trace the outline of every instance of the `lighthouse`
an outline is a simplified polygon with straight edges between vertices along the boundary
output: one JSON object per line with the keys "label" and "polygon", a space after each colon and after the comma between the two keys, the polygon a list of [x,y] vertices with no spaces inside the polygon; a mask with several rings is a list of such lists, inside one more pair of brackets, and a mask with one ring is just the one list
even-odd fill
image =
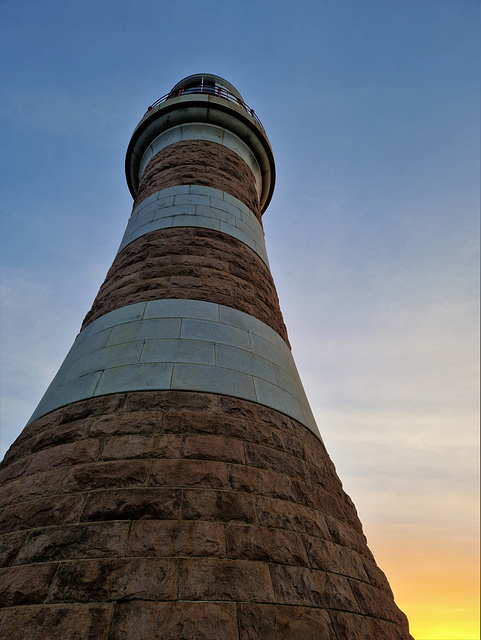
{"label": "lighthouse", "polygon": [[261,121],[234,86],[216,75],[198,74],[183,79],[147,110],[134,131],[126,153],[126,179],[135,202],[116,256],[67,356],[20,436],[8,451],[0,469],[0,637],[10,640],[51,638],[93,640],[411,640],[406,618],[396,605],[389,584],[368,547],[355,507],[344,490],[324,445],[295,364],[267,256],[262,220],[276,185],[274,155]]}

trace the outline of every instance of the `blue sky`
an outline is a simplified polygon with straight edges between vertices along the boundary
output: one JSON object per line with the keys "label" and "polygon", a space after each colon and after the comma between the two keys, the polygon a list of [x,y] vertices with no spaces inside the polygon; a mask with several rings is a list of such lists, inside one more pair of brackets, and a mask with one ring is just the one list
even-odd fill
{"label": "blue sky", "polygon": [[[203,1],[104,0],[54,1],[1,0],[0,4],[2,227],[2,406],[1,455],[22,429],[65,356],[115,255],[132,206],[124,176],[124,155],[132,131],[148,106],[186,75],[205,71],[226,77],[261,118],[273,146],[277,167],[276,193],[264,218],[269,257],[296,360],[322,434],[348,493],[353,497],[377,560],[388,575],[398,601],[414,621],[418,638],[449,638],[434,620],[457,619],[459,638],[476,638],[471,611],[456,613],[448,609],[473,608],[477,545],[478,323],[479,278],[480,0],[439,0]],[[421,601],[415,585],[433,596]]]}

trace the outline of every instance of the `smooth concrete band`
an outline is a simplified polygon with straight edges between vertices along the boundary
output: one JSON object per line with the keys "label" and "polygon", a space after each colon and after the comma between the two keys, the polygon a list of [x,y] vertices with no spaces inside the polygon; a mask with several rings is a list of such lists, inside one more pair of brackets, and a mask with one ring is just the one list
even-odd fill
{"label": "smooth concrete band", "polygon": [[204,140],[217,143],[228,148],[236,153],[244,160],[254,174],[258,195],[261,196],[262,192],[262,174],[258,163],[254,155],[247,145],[237,136],[233,133],[219,126],[206,123],[193,123],[175,126],[157,136],[144,153],[140,162],[138,178],[141,178],[148,163],[155,155],[168,146],[177,142],[195,140]]}
{"label": "smooth concrete band", "polygon": [[219,304],[190,300],[159,300],[130,305],[111,312],[97,319],[79,334],[66,358],[29,422],[70,403],[98,396],[127,391],[168,390],[201,391],[233,396],[256,402],[281,412],[300,422],[321,438],[300,379],[290,349],[275,331],[262,322],[243,312]]}
{"label": "smooth concrete band", "polygon": [[269,268],[263,230],[257,218],[244,203],[229,194],[217,189],[200,185],[180,185],[161,190],[144,199],[132,213],[118,251],[119,252],[134,240],[149,232],[161,229],[175,227],[202,227],[216,230],[236,238],[254,250]]}

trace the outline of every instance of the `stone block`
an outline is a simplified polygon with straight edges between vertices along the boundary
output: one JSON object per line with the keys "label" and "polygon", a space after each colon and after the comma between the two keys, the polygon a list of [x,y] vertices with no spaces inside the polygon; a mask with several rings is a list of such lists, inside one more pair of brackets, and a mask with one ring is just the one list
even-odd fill
{"label": "stone block", "polygon": [[355,578],[359,580],[368,581],[368,577],[364,568],[362,556],[350,549],[336,544],[330,541],[316,537],[306,536],[305,541],[309,562],[312,568],[338,573],[342,575]]}
{"label": "stone block", "polygon": [[146,461],[133,461],[97,462],[85,465],[79,465],[69,470],[62,487],[63,491],[68,492],[110,488],[131,487],[145,484],[148,475],[149,463]]}
{"label": "stone block", "polygon": [[237,559],[250,560],[302,566],[309,566],[306,552],[301,535],[293,532],[270,529],[253,525],[226,524],[226,547],[227,557]]}
{"label": "stone block", "polygon": [[180,556],[225,557],[225,544],[224,525],[220,523],[174,520],[154,521],[133,522],[126,551],[127,556],[158,556],[168,557]]}
{"label": "stone block", "polygon": [[16,557],[26,538],[27,532],[15,532],[0,536],[0,567],[7,567],[14,563]]}
{"label": "stone block", "polygon": [[355,612],[359,612],[359,608],[347,578],[331,573],[304,568],[281,565],[270,565],[271,575],[277,602],[281,604],[313,606],[328,609],[337,609]]}
{"label": "stone block", "polygon": [[109,558],[60,563],[49,593],[48,602],[52,603],[65,602],[99,602],[139,600],[174,600],[176,593],[178,568],[175,560],[151,558]]}
{"label": "stone block", "polygon": [[82,521],[124,520],[176,518],[180,517],[181,491],[177,489],[151,488],[141,489],[122,489],[92,492],[88,495],[81,518]]}
{"label": "stone block", "polygon": [[106,460],[126,459],[141,458],[180,458],[180,437],[175,435],[169,435],[158,434],[154,435],[130,434],[131,435],[113,437],[106,441],[99,459]]}
{"label": "stone block", "polygon": [[[254,604],[238,603],[237,610],[239,629],[239,640],[340,640],[346,640],[343,635],[336,636],[332,627],[328,612],[310,607],[290,606],[288,607],[270,604]],[[382,636],[373,637],[369,640],[385,640]]]}
{"label": "stone block", "polygon": [[210,435],[188,435],[184,437],[182,444],[182,457],[209,460],[238,463],[245,463],[244,449],[242,441],[236,439]]}
{"label": "stone block", "polygon": [[52,564],[48,564],[28,566],[12,567],[0,569],[0,607],[11,607],[21,605],[29,605],[42,603],[46,597],[52,580],[57,570],[58,564]]}
{"label": "stone block", "polygon": [[191,487],[217,489],[228,489],[226,464],[218,462],[191,460],[155,460],[152,465],[149,481],[149,486],[160,486]]}
{"label": "stone block", "polygon": [[0,533],[17,531],[18,530],[40,527],[50,526],[58,524],[74,522],[78,520],[85,501],[85,495],[71,495],[63,496],[56,495],[6,507],[0,515]]}
{"label": "stone block", "polygon": [[220,600],[274,602],[274,597],[268,567],[266,563],[235,560],[213,559],[181,559],[179,578],[179,598],[187,600]]}
{"label": "stone block", "polygon": [[37,529],[30,532],[15,561],[15,565],[66,559],[104,557],[113,557],[122,555],[127,539],[130,522],[109,522],[107,523],[94,523],[76,524]]}
{"label": "stone block", "polygon": [[254,502],[251,496],[241,493],[236,493],[228,491],[211,491],[199,489],[184,490],[184,498],[182,507],[183,513],[183,518],[191,520],[210,520],[226,522],[240,522],[251,523],[255,522],[255,517]]}
{"label": "stone block", "polygon": [[237,491],[243,491],[269,497],[278,498],[284,500],[293,500],[292,483],[291,478],[282,473],[275,472],[237,465],[228,465],[229,483],[232,490]]}
{"label": "stone block", "polygon": [[[160,429],[161,425],[161,415],[158,411],[130,410],[134,403],[140,407],[144,404],[141,397],[135,396],[129,398],[126,408],[126,413],[122,414],[116,413],[112,413],[96,418],[92,423],[90,430],[90,436],[120,436],[126,434],[149,434],[154,433]],[[143,394],[143,397],[149,394]]]}
{"label": "stone block", "polygon": [[330,537],[324,516],[318,512],[307,507],[282,500],[264,497],[258,497],[256,501],[256,509],[259,525],[267,527],[272,527],[310,534],[325,539],[329,539]]}
{"label": "stone block", "polygon": [[56,493],[66,473],[66,469],[55,469],[57,470],[48,471],[17,479],[0,488],[0,508],[10,505],[51,495]]}
{"label": "stone block", "polygon": [[68,639],[83,640],[96,640],[105,638],[109,628],[113,605],[107,604],[92,604],[88,605],[37,605],[26,607],[5,609],[0,612],[0,637],[10,640],[46,640],[64,640]]}
{"label": "stone block", "polygon": [[291,455],[272,448],[249,443],[245,445],[246,460],[246,464],[256,467],[287,474],[293,478],[298,478],[302,480],[307,480],[309,476],[308,470],[304,461]]}
{"label": "stone block", "polygon": [[108,640],[124,640],[133,638],[155,640],[237,640],[237,627],[235,605],[227,603],[201,602],[163,602],[156,603],[144,602],[119,603],[115,609],[115,614]]}

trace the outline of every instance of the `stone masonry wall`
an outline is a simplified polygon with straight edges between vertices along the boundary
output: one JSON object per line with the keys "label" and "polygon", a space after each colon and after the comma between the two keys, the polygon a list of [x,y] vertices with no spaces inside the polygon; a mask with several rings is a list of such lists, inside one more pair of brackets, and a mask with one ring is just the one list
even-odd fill
{"label": "stone masonry wall", "polygon": [[0,635],[9,640],[39,639],[114,640],[409,640],[406,619],[395,605],[387,580],[373,561],[355,511],[321,442],[300,424],[273,410],[228,396],[183,392],[140,392],[107,396],[72,404],[29,424],[8,452],[0,468]]}
{"label": "stone masonry wall", "polygon": [[184,184],[193,184],[204,185],[225,191],[245,203],[262,224],[262,219],[254,175],[245,161],[233,151],[223,146],[213,142],[201,140],[193,140],[171,144],[155,155],[148,164],[142,176],[134,203],[133,210],[147,197],[161,189]]}
{"label": "stone masonry wall", "polygon": [[213,230],[194,227],[178,227],[145,234],[125,247],[116,257],[83,324],[82,329],[105,313],[127,305],[150,300],[169,299],[182,299],[201,300],[225,305],[246,312],[271,326],[288,343],[288,338],[272,276],[267,267],[255,252],[237,239]]}

